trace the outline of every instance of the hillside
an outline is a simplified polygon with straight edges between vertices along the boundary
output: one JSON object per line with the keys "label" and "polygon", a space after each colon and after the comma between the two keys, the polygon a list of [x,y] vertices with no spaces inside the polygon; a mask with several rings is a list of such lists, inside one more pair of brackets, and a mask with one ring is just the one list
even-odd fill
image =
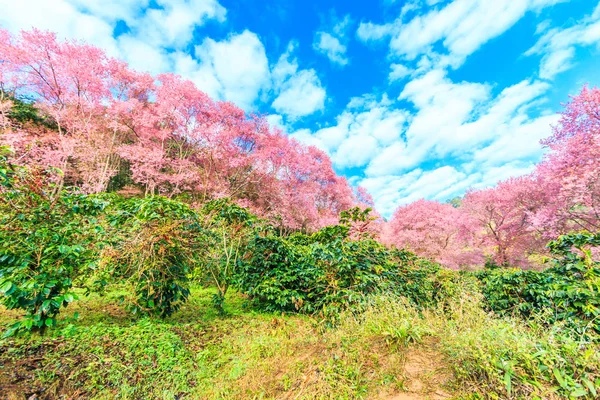
{"label": "hillside", "polygon": [[0,395],[9,399],[123,398],[128,399],[256,399],[260,398],[313,399],[524,399],[597,398],[600,390],[600,222],[599,208],[600,90],[585,88],[567,104],[552,135],[544,141],[549,151],[530,175],[512,178],[488,188],[473,189],[448,204],[424,199],[398,208],[388,221],[377,212],[369,192],[337,174],[326,152],[300,143],[269,123],[265,116],[250,114],[228,102],[216,101],[176,74],[143,74],[87,43],[58,40],[55,34],[33,30],[14,36],[0,29],[0,310]]}

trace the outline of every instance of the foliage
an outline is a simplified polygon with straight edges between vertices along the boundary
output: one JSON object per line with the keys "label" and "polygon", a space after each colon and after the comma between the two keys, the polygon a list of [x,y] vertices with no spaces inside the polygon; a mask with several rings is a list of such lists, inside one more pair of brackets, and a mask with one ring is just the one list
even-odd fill
{"label": "foliage", "polygon": [[311,312],[338,310],[358,301],[366,294],[376,292],[382,288],[383,274],[389,267],[388,250],[372,239],[353,241],[347,239],[348,230],[346,226],[337,225],[325,228],[311,235],[297,234],[287,238],[270,233],[266,235],[257,235],[249,242],[247,254],[242,263],[238,277],[238,288],[268,310],[277,310]]}
{"label": "foliage", "polygon": [[385,292],[390,292],[405,296],[423,308],[436,304],[439,299],[452,295],[454,274],[444,272],[440,266],[419,258],[406,251],[387,248],[367,235],[354,241],[350,236],[355,222],[368,220],[368,211],[352,210],[341,215],[340,224],[327,227],[309,235],[299,233],[285,238],[270,232],[257,234],[249,241],[246,254],[242,260],[237,280],[237,287],[265,309],[273,311],[299,311],[309,313],[323,313],[331,317],[351,306],[360,304],[370,295]]}
{"label": "foliage", "polygon": [[[173,74],[150,75],[133,71],[124,62],[109,57],[100,49],[81,42],[58,40],[55,34],[33,29],[14,36],[0,29],[0,86],[14,98],[32,98],[36,103],[0,101],[0,124],[4,127],[7,114],[13,127],[0,136],[0,143],[12,146],[20,163],[61,169],[65,175],[56,178],[59,185],[75,185],[84,193],[99,193],[132,185],[148,195],[160,194],[169,197],[183,195],[201,203],[211,199],[228,197],[274,223],[283,231],[299,230],[312,231],[335,222],[339,212],[369,199],[364,191],[355,195],[346,179],[337,175],[327,154],[317,148],[303,145],[268,124],[265,117],[248,114],[231,103],[214,101],[191,82]],[[20,124],[26,118],[38,124]]]}
{"label": "foliage", "polygon": [[[243,307],[244,297],[230,290],[227,297],[229,317],[225,318],[217,314],[212,306],[213,289],[192,287],[192,294],[177,314],[167,319],[133,318],[114,307],[122,288],[114,287],[105,296],[91,295],[73,303],[61,317],[58,327],[48,332],[46,337],[24,336],[0,340],[0,382],[6,394],[33,393],[58,397],[123,398],[149,397],[166,398],[182,397],[226,399],[264,398],[367,398],[381,396],[382,392],[391,395],[418,397],[446,396],[450,398],[555,399],[577,396],[596,398],[600,384],[600,353],[597,345],[568,335],[563,325],[540,325],[536,320],[527,323],[515,318],[499,318],[483,310],[477,295],[463,295],[439,307],[422,311],[398,296],[374,296],[358,309],[344,311],[335,328],[324,329],[310,316],[263,313]],[[0,314],[0,324],[6,324],[8,311]],[[74,312],[82,314],[75,324],[71,321]]]}
{"label": "foliage", "polygon": [[[474,247],[486,257],[492,258],[495,264],[503,267],[512,266],[527,268],[540,267],[539,259],[548,254],[545,245],[547,241],[568,233],[581,230],[597,233],[600,229],[600,89],[585,87],[565,105],[558,123],[553,128],[553,134],[540,142],[549,149],[544,158],[530,175],[505,180],[492,187],[479,190],[470,190],[463,199],[451,200],[452,208],[448,205],[421,200],[398,208],[385,229],[383,238],[386,242],[409,248],[418,254],[450,266],[465,266],[460,261],[471,256]],[[457,233],[464,227],[470,234],[472,245],[456,245]]]}
{"label": "foliage", "polygon": [[533,177],[526,176],[505,180],[493,188],[468,192],[461,207],[465,213],[475,220],[481,229],[476,232],[482,245],[490,249],[489,254],[495,263],[500,266],[514,266],[525,267],[530,266],[528,256],[533,253],[543,253],[545,241],[535,230],[532,225],[532,217],[544,202],[547,194]]}
{"label": "foliage", "polygon": [[394,261],[395,267],[390,273],[390,291],[409,300],[412,304],[420,309],[431,307],[450,301],[458,295],[461,287],[476,290],[469,279],[428,260],[424,259],[404,250],[393,250],[390,257]]}
{"label": "foliage", "polygon": [[0,89],[0,103],[5,102],[10,102],[10,107],[6,112],[8,120],[9,118],[12,122],[22,126],[29,124],[30,126],[39,125],[47,127],[47,128],[56,129],[56,125],[49,118],[44,116],[36,106],[33,100],[24,98],[22,99],[16,98],[12,95]]}
{"label": "foliage", "polygon": [[[425,317],[427,325],[439,337],[441,349],[447,357],[462,388],[473,398],[514,399],[527,398],[534,399],[587,398],[597,398],[600,387],[600,354],[596,340],[589,340],[575,335],[561,323],[554,324],[545,322],[545,316],[541,314],[525,323],[521,320],[508,317],[496,318],[484,310],[478,295],[468,294],[451,303],[442,310],[437,310]],[[598,338],[591,333],[591,338]]]}
{"label": "foliage", "polygon": [[189,296],[188,277],[193,267],[196,255],[202,250],[201,238],[204,234],[196,214],[191,208],[183,203],[167,199],[161,196],[152,196],[141,199],[134,198],[113,202],[108,210],[107,244],[102,253],[103,274],[111,280],[125,279],[131,286],[132,292],[124,297],[133,313],[150,313],[163,317],[173,314]]}
{"label": "foliage", "polygon": [[550,194],[540,211],[535,214],[534,226],[541,231],[547,240],[572,231],[586,230],[592,232],[599,232],[600,226],[600,89],[584,87],[579,94],[572,97],[570,102],[566,104],[558,124],[553,127],[553,134],[542,142],[549,150],[543,161],[536,166],[536,174],[539,178],[544,191]]}
{"label": "foliage", "polygon": [[[600,264],[591,260],[589,246],[597,246],[600,242],[600,235],[596,234],[581,233],[561,236],[558,240],[549,243],[550,250],[557,258],[552,261],[553,266],[541,272],[512,269],[506,270],[486,270],[477,274],[482,283],[482,289],[486,299],[486,303],[492,310],[503,313],[515,312],[526,318],[531,318],[541,314],[545,315],[549,323],[564,321],[578,332],[585,333],[590,329],[600,332]],[[572,248],[580,248],[580,252],[575,252]]]}
{"label": "foliage", "polygon": [[213,298],[215,306],[219,311],[223,312],[223,303],[228,290],[236,275],[241,256],[255,230],[259,227],[257,218],[247,210],[225,198],[210,201],[203,205],[201,212],[205,217],[203,227],[206,231],[204,239],[204,255],[200,257],[201,263],[196,269],[200,269],[195,275],[204,276],[208,275],[210,280],[217,287],[217,292]]}
{"label": "foliage", "polygon": [[475,247],[474,227],[477,221],[469,215],[449,204],[444,204],[434,201],[420,200],[398,208],[385,228],[382,237],[382,241],[388,244],[407,249],[422,257],[425,257],[438,262],[448,267],[456,269],[473,265],[481,264],[483,252]]}
{"label": "foliage", "polygon": [[53,326],[61,307],[65,307],[76,298],[71,289],[75,281],[81,279],[96,259],[94,239],[99,229],[96,217],[105,204],[78,194],[60,192],[51,198],[54,188],[46,182],[45,171],[31,170],[8,163],[6,157],[7,149],[0,149],[0,175],[2,180],[0,190],[0,290],[3,304],[9,309],[21,309],[25,311],[25,317],[10,328],[7,334],[11,334],[18,330],[38,330],[42,332],[49,326]]}

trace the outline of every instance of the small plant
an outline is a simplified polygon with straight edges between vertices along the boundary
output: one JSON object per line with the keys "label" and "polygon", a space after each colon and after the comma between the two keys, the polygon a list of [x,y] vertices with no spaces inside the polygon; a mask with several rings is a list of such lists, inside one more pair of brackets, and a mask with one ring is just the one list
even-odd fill
{"label": "small plant", "polygon": [[540,272],[515,269],[501,270],[486,270],[476,274],[482,283],[482,288],[488,307],[500,313],[517,313],[526,318],[530,318],[540,313],[546,313],[549,322],[564,321],[581,334],[590,329],[600,332],[600,264],[592,260],[590,247],[600,245],[600,234],[576,233],[562,236],[548,244],[548,248],[555,257],[551,262],[552,267]]}
{"label": "small plant", "polygon": [[224,306],[225,297],[234,279],[241,256],[253,232],[254,227],[257,222],[257,218],[247,210],[226,199],[218,199],[207,202],[201,210],[205,216],[204,229],[206,230],[203,261],[199,267],[200,271],[197,275],[204,276],[208,275],[210,281],[217,287],[217,292],[213,298],[213,303],[219,314],[224,314]]}
{"label": "small plant", "polygon": [[153,196],[142,199],[135,198],[115,202],[109,211],[108,220],[109,226],[107,244],[102,253],[103,274],[117,281],[123,279],[131,286],[131,295],[122,297],[128,303],[128,307],[133,313],[154,314],[163,317],[169,316],[179,308],[189,295],[188,278],[197,254],[203,250],[198,244],[202,241],[197,237],[204,234],[196,214],[189,206],[180,202],[167,199],[160,196]]}
{"label": "small plant", "polygon": [[63,192],[51,197],[54,188],[48,178],[49,172],[16,166],[8,162],[9,149],[0,147],[0,293],[4,305],[9,309],[21,309],[25,311],[24,319],[14,324],[5,334],[10,335],[19,330],[44,332],[46,327],[54,326],[61,307],[65,307],[77,297],[71,290],[75,281],[85,275],[85,270],[96,261],[94,241],[98,231],[97,216],[105,204],[78,194]]}

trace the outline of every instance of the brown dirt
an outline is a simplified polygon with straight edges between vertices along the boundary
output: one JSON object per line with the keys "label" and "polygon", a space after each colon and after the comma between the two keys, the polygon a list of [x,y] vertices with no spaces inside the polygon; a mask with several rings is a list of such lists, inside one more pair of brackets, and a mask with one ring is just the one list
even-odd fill
{"label": "brown dirt", "polygon": [[418,347],[410,347],[406,349],[403,369],[404,387],[405,391],[391,394],[384,394],[379,397],[388,400],[438,400],[451,399],[452,397],[445,388],[451,380],[452,376],[444,359],[442,354],[435,350],[435,342],[431,342]]}
{"label": "brown dirt", "polygon": [[49,340],[38,347],[28,349],[26,354],[19,356],[8,356],[7,353],[10,347],[6,346],[0,347],[0,395],[0,399],[13,400],[19,399],[38,400],[55,399],[65,395],[70,399],[77,399],[81,397],[76,391],[69,390],[63,386],[61,380],[57,380],[53,383],[49,385],[45,385],[41,384],[36,375],[36,371],[43,369],[45,358],[45,354],[53,351],[56,347],[61,345],[60,340]]}

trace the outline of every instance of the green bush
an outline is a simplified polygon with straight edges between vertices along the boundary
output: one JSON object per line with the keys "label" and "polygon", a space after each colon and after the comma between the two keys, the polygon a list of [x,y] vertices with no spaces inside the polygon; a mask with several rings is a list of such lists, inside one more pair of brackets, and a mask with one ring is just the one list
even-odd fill
{"label": "green bush", "polygon": [[489,308],[500,313],[517,313],[527,319],[541,313],[546,314],[548,322],[565,321],[580,334],[591,328],[600,333],[600,264],[592,260],[589,247],[600,245],[600,234],[579,233],[562,236],[558,239],[549,243],[548,247],[555,257],[550,268],[540,272],[515,269],[486,270],[476,273],[482,284],[482,290]]}
{"label": "green bush", "polygon": [[229,288],[233,282],[242,254],[245,250],[247,245],[255,230],[260,228],[259,219],[247,210],[237,205],[227,198],[208,201],[200,210],[204,218],[203,226],[205,230],[204,241],[204,249],[195,270],[195,275],[207,280],[216,286],[217,292],[212,299],[216,308],[220,313],[224,313],[223,303]]}
{"label": "green bush", "polygon": [[131,286],[131,293],[123,297],[132,313],[153,314],[165,317],[176,311],[187,298],[189,294],[188,277],[196,261],[196,256],[204,250],[201,245],[204,232],[199,222],[197,214],[186,204],[159,196],[152,196],[141,199],[135,198],[114,201],[110,208],[107,217],[107,230],[106,245],[102,252],[102,271],[104,275],[103,283],[123,280]]}
{"label": "green bush", "polygon": [[437,264],[426,259],[421,258],[407,251],[394,249],[391,253],[390,257],[396,267],[388,272],[388,277],[391,287],[391,292],[409,299],[411,303],[422,309],[436,305],[441,302],[445,302],[454,298],[461,290],[469,287],[466,283],[467,279],[458,274],[456,271],[446,269]]}
{"label": "green bush", "polygon": [[86,275],[86,271],[96,260],[95,239],[100,229],[96,217],[104,207],[104,203],[81,195],[64,192],[54,193],[57,189],[49,183],[46,171],[28,169],[10,164],[7,160],[8,151],[5,147],[0,153],[0,290],[3,304],[9,309],[21,309],[25,311],[25,317],[10,328],[7,334],[11,334],[18,330],[36,330],[43,332],[46,327],[55,325],[60,308],[68,305],[76,296],[71,290],[75,281]]}
{"label": "green bush", "polygon": [[348,238],[349,227],[345,225],[337,225],[324,228],[312,235],[296,234],[286,237],[279,236],[272,232],[257,234],[250,240],[237,277],[238,288],[267,310],[298,311],[312,313],[320,311],[333,312],[359,301],[365,295],[379,291],[383,286],[384,272],[392,266],[388,260],[389,251],[379,243],[371,239],[353,241]]}
{"label": "green bush", "polygon": [[333,315],[350,306],[363,302],[366,296],[384,292],[389,292],[406,297],[415,304],[425,307],[435,304],[440,300],[452,295],[458,288],[457,282],[460,278],[455,272],[443,270],[440,266],[419,258],[406,251],[387,248],[365,234],[355,239],[350,238],[351,223],[365,216],[347,213],[342,216],[339,225],[326,227],[311,235],[297,233],[288,237],[283,237],[271,232],[255,235],[249,242],[237,276],[237,287],[264,309],[275,311],[297,311],[309,313],[323,312],[328,315]]}

